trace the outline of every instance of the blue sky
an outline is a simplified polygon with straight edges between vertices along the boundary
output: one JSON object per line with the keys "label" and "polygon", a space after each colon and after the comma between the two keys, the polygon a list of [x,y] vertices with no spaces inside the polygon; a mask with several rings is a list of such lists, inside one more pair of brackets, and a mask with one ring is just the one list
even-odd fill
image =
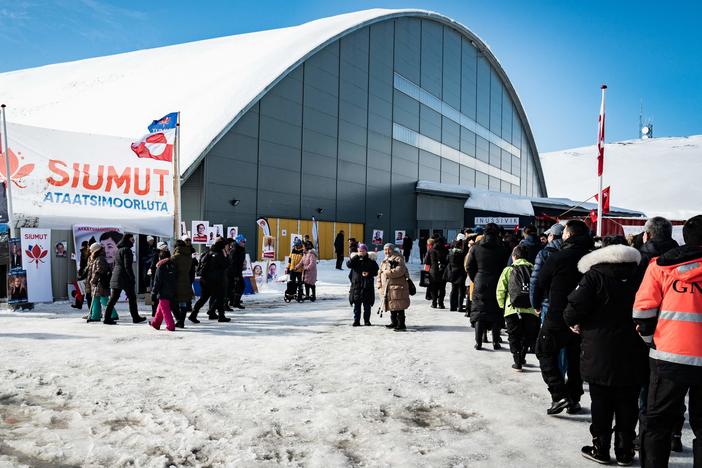
{"label": "blue sky", "polygon": [[702,35],[698,33],[702,2],[692,0],[669,2],[611,0],[565,1],[516,0],[470,1],[429,0],[412,3],[400,1],[234,1],[181,1],[157,2],[90,0],[0,0],[0,72],[53,63],[207,38],[298,24],[316,18],[372,7],[429,9],[446,15],[464,24],[487,42],[506,70],[522,100],[541,152],[592,144],[596,139],[596,124],[599,107],[599,87],[602,82],[608,83],[607,142],[637,137],[640,102],[643,98],[645,116],[653,119],[656,136],[682,136],[702,133]]}

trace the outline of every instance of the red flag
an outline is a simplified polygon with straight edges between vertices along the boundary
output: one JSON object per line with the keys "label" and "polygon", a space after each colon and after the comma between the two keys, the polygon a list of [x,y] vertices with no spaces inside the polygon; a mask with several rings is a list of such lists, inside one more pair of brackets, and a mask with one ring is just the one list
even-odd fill
{"label": "red flag", "polygon": [[514,228],[514,232],[516,235],[519,231],[519,229],[520,227],[518,223]]}
{"label": "red flag", "polygon": [[172,162],[175,134],[175,130],[166,130],[144,135],[139,142],[132,143],[131,148],[139,158],[150,158],[165,161]]}
{"label": "red flag", "polygon": [[589,216],[592,223],[597,223],[598,218],[597,214],[597,210],[593,209],[590,212]]}
{"label": "red flag", "polygon": [[[603,201],[602,202],[602,213],[604,214],[608,214],[610,210],[610,185],[602,190]],[[596,193],[595,198],[599,202],[599,198],[597,194]]]}
{"label": "red flag", "polygon": [[602,91],[601,106],[599,118],[598,133],[598,141],[597,145],[598,149],[598,158],[597,156],[598,164],[598,176],[602,176],[603,172],[604,158],[604,149],[605,141],[604,143],[605,133],[605,90],[607,86],[603,84],[601,87]]}

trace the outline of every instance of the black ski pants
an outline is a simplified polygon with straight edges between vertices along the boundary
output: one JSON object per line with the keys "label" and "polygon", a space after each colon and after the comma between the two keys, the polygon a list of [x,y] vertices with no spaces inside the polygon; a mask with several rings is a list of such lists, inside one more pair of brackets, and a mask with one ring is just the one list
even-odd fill
{"label": "black ski pants", "polygon": [[438,304],[443,306],[446,292],[446,281],[432,281],[430,286],[431,292],[432,305],[435,306]]}
{"label": "black ski pants", "polygon": [[616,417],[615,431],[616,435],[616,449],[632,450],[635,436],[635,429],[638,417],[638,396],[640,389],[640,385],[634,385],[619,387],[601,385],[590,383],[589,387],[591,400],[591,410],[592,422],[590,428],[591,436],[601,438],[605,447],[610,447],[613,421]]}
{"label": "black ski pants", "polygon": [[344,258],[343,252],[336,252],[336,269],[338,269],[338,270],[342,269],[342,266]]}
{"label": "black ski pants", "polygon": [[689,422],[695,437],[693,441],[693,467],[702,466],[702,383],[691,384],[675,381],[659,374],[655,359],[649,359],[651,371],[647,405],[646,419],[642,433],[642,439],[640,456],[642,461],[642,466],[646,468],[667,468],[671,449],[671,438],[674,431],[679,422],[681,408],[684,404],[685,396],[689,391]]}
{"label": "black ski pants", "polygon": [[139,320],[140,318],[138,311],[137,299],[135,290],[133,286],[124,289],[116,288],[112,288],[111,293],[104,315],[104,320],[107,321],[111,320],[113,310],[120,297],[122,291],[124,291],[128,299],[130,313],[132,317],[133,321]]}
{"label": "black ski pants", "polygon": [[510,350],[513,356],[515,364],[520,364],[525,358],[529,348],[535,344],[539,332],[540,324],[540,320],[536,315],[530,314],[525,314],[516,313],[505,316],[505,320]]}
{"label": "black ski pants", "polygon": [[191,315],[196,318],[201,308],[206,304],[208,300],[212,301],[214,306],[212,310],[216,309],[220,316],[224,316],[224,309],[225,291],[223,282],[215,282],[211,284],[201,281],[201,295],[200,297],[193,307],[193,311]]}
{"label": "black ski pants", "polygon": [[456,311],[463,307],[463,302],[465,298],[466,294],[465,277],[462,280],[452,283],[452,286],[450,296],[450,311]]}
{"label": "black ski pants", "polygon": [[[547,385],[553,401],[569,398],[572,402],[579,402],[583,393],[583,384],[580,371],[580,347],[581,341],[580,336],[567,329],[559,330],[553,330],[542,328],[539,333],[536,345],[536,355],[539,361],[543,380]],[[559,365],[560,354],[562,349],[566,349],[567,363],[567,382],[560,370]]]}

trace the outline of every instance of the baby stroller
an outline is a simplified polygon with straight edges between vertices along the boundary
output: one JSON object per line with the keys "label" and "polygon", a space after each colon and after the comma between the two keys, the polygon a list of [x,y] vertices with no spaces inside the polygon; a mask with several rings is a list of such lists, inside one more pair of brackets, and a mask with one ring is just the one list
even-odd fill
{"label": "baby stroller", "polygon": [[286,289],[284,295],[284,300],[287,304],[295,300],[300,303],[304,302],[304,297],[301,292],[298,288],[298,283],[292,280],[287,282]]}

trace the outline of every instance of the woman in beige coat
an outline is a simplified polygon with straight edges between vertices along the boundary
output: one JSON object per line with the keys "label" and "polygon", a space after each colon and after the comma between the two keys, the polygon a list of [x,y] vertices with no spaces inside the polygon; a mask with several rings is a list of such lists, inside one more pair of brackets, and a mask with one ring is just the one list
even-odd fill
{"label": "woman in beige coat", "polygon": [[405,331],[405,310],[410,306],[410,298],[407,278],[410,277],[403,258],[398,252],[396,252],[394,244],[386,244],[384,247],[385,258],[381,264],[378,276],[378,287],[379,293],[384,302],[383,306],[385,311],[390,311],[391,319],[391,324],[385,326],[396,331]]}

